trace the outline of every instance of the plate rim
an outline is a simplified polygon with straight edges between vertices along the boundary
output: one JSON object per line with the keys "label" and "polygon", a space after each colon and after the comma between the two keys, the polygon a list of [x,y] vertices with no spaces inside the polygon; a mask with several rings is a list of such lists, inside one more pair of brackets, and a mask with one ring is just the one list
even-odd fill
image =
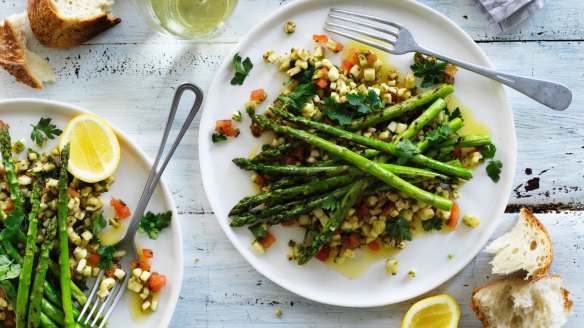
{"label": "plate rim", "polygon": [[[230,234],[225,230],[231,228],[219,219],[214,212],[215,218],[234,247],[246,261],[250,265],[263,276],[285,289],[304,298],[321,303],[335,306],[361,308],[383,306],[397,303],[409,300],[424,294],[444,284],[462,271],[478,254],[488,241],[487,237],[477,252],[471,256],[467,256],[451,274],[439,279],[429,288],[425,288],[423,292],[416,296],[400,298],[396,300],[387,302],[363,302],[356,304],[339,299],[333,300],[310,296],[302,291],[288,286],[285,281],[267,274],[264,268],[237,246],[235,234]],[[221,73],[227,69],[231,62],[230,58],[241,51],[242,44],[248,44],[253,41],[252,37],[283,14],[294,11],[303,6],[319,6],[323,4],[329,4],[330,8],[343,6],[343,4],[336,5],[335,0],[297,0],[279,8],[251,29],[226,56],[223,62],[216,71]],[[358,4],[377,3],[390,6],[392,1],[398,1],[433,16],[444,22],[446,28],[453,29],[465,39],[461,43],[470,42],[475,46],[468,49],[473,56],[480,60],[479,64],[492,69],[496,69],[488,56],[464,30],[444,14],[424,4],[411,0],[393,0],[389,1],[367,0]],[[509,169],[510,188],[506,190],[504,199],[508,199],[511,194],[517,162],[517,137],[514,117],[512,108],[504,88],[501,84],[496,84],[495,88],[498,98],[502,99],[511,122],[512,131],[509,132],[513,136],[512,143],[507,147],[511,148],[512,164],[505,164]],[[202,159],[207,157],[202,153],[206,147],[203,142],[209,140],[209,131],[203,127],[203,124],[213,112],[207,108],[209,102],[205,101],[201,118],[198,137],[199,143],[199,162],[205,194],[213,210],[216,202],[210,198],[208,193],[211,177]],[[496,224],[491,225],[485,232],[490,238],[501,221],[501,217],[496,217]],[[220,74],[216,73],[208,89],[214,88],[221,80]],[[496,210],[503,212],[507,202],[502,202]]]}
{"label": "plate rim", "polygon": [[[176,291],[171,289],[170,302],[166,304],[170,309],[161,315],[161,323],[167,327],[169,326],[176,308],[180,294],[184,277],[184,255],[182,229],[179,217],[174,200],[165,182],[164,177],[158,183],[164,196],[164,201],[171,205],[172,216],[176,218],[178,228],[176,232],[178,240],[173,242],[177,248],[180,267],[178,275],[180,282]],[[45,105],[56,107],[64,108],[69,111],[73,111],[73,115],[84,114],[98,115],[82,107],[64,102],[39,98],[26,98],[12,98],[0,100],[0,106],[18,103],[25,103]],[[123,133],[114,125],[107,120],[106,121],[115,133],[118,139],[127,144],[138,154],[140,161],[146,162],[150,168],[153,164],[142,148],[137,145],[136,143]],[[135,322],[138,327],[142,324]]]}

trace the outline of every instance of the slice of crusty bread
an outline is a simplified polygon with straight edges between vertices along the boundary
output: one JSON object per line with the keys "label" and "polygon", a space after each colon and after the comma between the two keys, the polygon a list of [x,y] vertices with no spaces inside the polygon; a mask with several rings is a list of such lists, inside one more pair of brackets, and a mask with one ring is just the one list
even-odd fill
{"label": "slice of crusty bread", "polygon": [[98,34],[112,27],[121,22],[121,19],[111,15],[111,6],[114,0],[28,0],[28,14],[31,24],[32,29],[37,39],[43,44],[50,47],[61,48],[68,48],[82,43],[92,38]]}
{"label": "slice of crusty bread", "polygon": [[572,314],[572,301],[568,298],[569,292],[562,285],[562,278],[556,274],[533,280],[526,280],[518,278],[508,278],[497,281],[479,288],[473,292],[470,305],[485,328],[555,328],[563,326],[567,320],[568,316]]}
{"label": "slice of crusty bread", "polygon": [[28,50],[26,46],[27,42],[27,34],[29,34],[30,28],[28,18],[26,13],[22,13],[9,16],[0,23],[0,66],[14,76],[18,81],[37,89],[43,89],[43,82],[54,82],[56,78],[55,74],[49,64],[45,60],[35,53]]}
{"label": "slice of crusty bread", "polygon": [[485,248],[487,252],[495,255],[491,263],[493,267],[492,270],[494,274],[509,274],[521,270],[527,271],[526,280],[531,276],[538,277],[546,275],[551,265],[553,257],[553,251],[551,241],[547,231],[538,219],[526,208],[522,208],[517,222],[511,231],[495,240]]}

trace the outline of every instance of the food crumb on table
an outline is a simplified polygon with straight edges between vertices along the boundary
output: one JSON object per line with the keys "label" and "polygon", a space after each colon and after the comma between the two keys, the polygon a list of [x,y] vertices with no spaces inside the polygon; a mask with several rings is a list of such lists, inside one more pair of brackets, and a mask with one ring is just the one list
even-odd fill
{"label": "food crumb on table", "polygon": [[274,312],[274,314],[277,318],[281,318],[281,317],[283,313],[283,311],[282,310],[278,308],[278,310],[277,308]]}

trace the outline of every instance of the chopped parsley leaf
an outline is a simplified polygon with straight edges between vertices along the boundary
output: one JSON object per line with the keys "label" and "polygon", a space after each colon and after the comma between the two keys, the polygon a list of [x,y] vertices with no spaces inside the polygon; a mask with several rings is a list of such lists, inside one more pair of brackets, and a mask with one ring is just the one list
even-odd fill
{"label": "chopped parsley leaf", "polygon": [[412,240],[412,236],[409,224],[409,221],[401,217],[397,217],[396,219],[388,222],[386,227],[387,233],[390,238],[394,238],[400,241]]}
{"label": "chopped parsley leaf", "polygon": [[103,269],[110,270],[112,269],[114,265],[113,260],[113,256],[116,251],[115,247],[110,245],[111,246],[109,246],[102,245],[98,247],[98,253],[100,256],[98,266]]}
{"label": "chopped parsley leaf", "polygon": [[31,139],[39,146],[43,146],[46,139],[54,139],[55,137],[60,135],[63,131],[59,129],[55,125],[51,123],[52,119],[50,118],[42,118],[42,116],[36,126],[31,124],[33,128],[31,135]]}
{"label": "chopped parsley leaf", "polygon": [[227,140],[227,138],[224,134],[218,133],[213,133],[211,137],[212,137],[212,141],[213,143],[217,143],[222,142]]}
{"label": "chopped parsley leaf", "polygon": [[501,170],[503,166],[502,162],[499,160],[491,160],[487,166],[486,171],[488,175],[492,180],[493,182],[497,182],[500,180],[500,176]]}
{"label": "chopped parsley leaf", "polygon": [[249,74],[249,73],[253,67],[253,65],[249,57],[242,61],[242,57],[237,53],[234,57],[232,61],[232,65],[235,70],[235,76],[231,79],[230,83],[233,85],[242,85],[245,79]]}
{"label": "chopped parsley leaf", "polygon": [[157,239],[159,232],[163,229],[169,226],[172,217],[172,213],[173,212],[169,211],[162,213],[155,214],[149,211],[144,215],[142,217],[139,224],[138,231],[147,233],[150,239]]}

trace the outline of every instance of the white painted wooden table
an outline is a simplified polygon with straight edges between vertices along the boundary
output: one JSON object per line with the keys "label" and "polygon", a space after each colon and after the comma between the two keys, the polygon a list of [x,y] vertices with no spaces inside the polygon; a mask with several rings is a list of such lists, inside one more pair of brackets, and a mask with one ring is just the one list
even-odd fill
{"label": "white painted wooden table", "polygon": [[[514,30],[500,36],[489,33],[485,20],[472,0],[419,0],[445,14],[458,24],[478,43],[499,69],[512,73],[555,80],[572,88],[574,95],[572,106],[565,112],[551,111],[513,91],[508,92],[515,116],[518,140],[518,166],[510,206],[493,238],[502,235],[514,224],[519,204],[532,205],[549,231],[555,247],[555,257],[551,272],[562,274],[574,302],[574,314],[568,321],[568,327],[584,327],[584,216],[584,166],[584,134],[582,109],[584,101],[584,0],[550,1],[543,10]],[[84,45],[68,50],[43,50],[57,72],[58,82],[39,92],[13,82],[7,74],[0,72],[0,98],[31,97],[63,101],[84,107],[103,116],[122,130],[151,156],[155,154],[174,88],[182,81],[193,81],[207,89],[219,64],[243,35],[266,16],[288,1],[282,0],[241,0],[224,33],[206,43],[175,41],[152,32],[140,21],[129,0],[118,0],[113,10],[124,20],[120,25]],[[204,195],[197,156],[197,120],[182,143],[164,178],[171,190],[177,204],[183,230],[185,257],[183,286],[171,327],[358,327],[396,327],[414,300],[391,306],[363,309],[342,308],[317,304],[290,293],[267,280],[246,263],[223,234]],[[480,253],[464,270],[448,282],[427,295],[445,292],[454,296],[460,304],[462,312],[460,327],[480,327],[468,305],[472,289],[491,280],[489,257]],[[22,0],[0,0],[0,17],[23,11],[27,2]],[[528,180],[540,182],[538,190],[526,191]],[[284,312],[280,319],[273,314],[277,308]]]}

